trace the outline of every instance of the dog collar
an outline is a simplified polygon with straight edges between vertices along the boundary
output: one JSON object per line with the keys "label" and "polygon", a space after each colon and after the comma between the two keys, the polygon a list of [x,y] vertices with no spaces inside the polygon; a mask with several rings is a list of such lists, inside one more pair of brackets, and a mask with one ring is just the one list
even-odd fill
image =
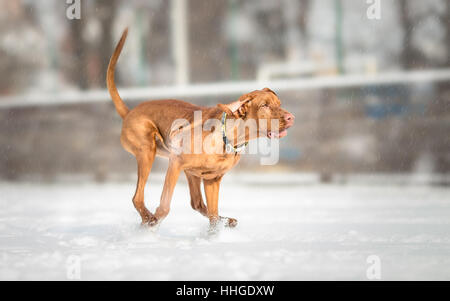
{"label": "dog collar", "polygon": [[238,145],[236,147],[231,143],[230,142],[226,135],[226,118],[227,114],[224,112],[223,111],[222,118],[222,131],[223,141],[225,146],[225,150],[227,154],[228,153],[234,152],[235,154],[243,150],[248,144],[248,142]]}

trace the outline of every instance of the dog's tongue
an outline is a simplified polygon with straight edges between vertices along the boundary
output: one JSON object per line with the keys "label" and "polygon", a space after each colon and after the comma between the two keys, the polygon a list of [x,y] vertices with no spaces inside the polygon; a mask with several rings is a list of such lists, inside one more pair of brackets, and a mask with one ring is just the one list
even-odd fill
{"label": "dog's tongue", "polygon": [[287,135],[287,131],[285,128],[284,130],[278,133],[279,132],[269,132],[268,134],[268,138],[281,138]]}

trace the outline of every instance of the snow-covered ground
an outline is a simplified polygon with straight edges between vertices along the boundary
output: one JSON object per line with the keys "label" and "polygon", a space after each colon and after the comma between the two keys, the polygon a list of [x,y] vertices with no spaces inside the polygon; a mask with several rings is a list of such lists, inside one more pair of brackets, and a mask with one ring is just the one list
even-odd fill
{"label": "snow-covered ground", "polygon": [[[216,236],[207,235],[207,220],[190,208],[187,186],[183,181],[177,185],[172,203],[172,210],[157,232],[139,228],[138,216],[131,202],[135,183],[116,183],[96,184],[64,183],[54,184],[0,183],[0,280],[20,279],[27,280],[63,280],[79,276],[84,280],[367,280],[366,271],[372,265],[365,260],[371,255],[379,256],[382,280],[450,280],[450,189],[443,187],[373,184],[322,185],[307,182],[275,184],[233,180],[233,175],[228,175],[222,185],[219,205],[222,215],[238,218],[240,224],[234,229],[224,229]],[[162,187],[161,175],[151,175],[146,192],[146,201],[153,212],[157,204]]]}

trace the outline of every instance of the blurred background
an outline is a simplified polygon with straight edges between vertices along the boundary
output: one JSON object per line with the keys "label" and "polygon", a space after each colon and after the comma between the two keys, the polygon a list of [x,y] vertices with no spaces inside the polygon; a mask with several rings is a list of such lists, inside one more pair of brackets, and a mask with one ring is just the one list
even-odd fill
{"label": "blurred background", "polygon": [[[372,254],[382,262],[382,280],[450,280],[450,271],[450,167],[450,0],[117,0],[0,0],[0,279],[55,280],[72,279],[68,263],[73,256],[80,259],[83,280],[131,280],[376,280],[369,273]],[[121,121],[106,90],[105,75],[110,56],[125,27],[130,31],[115,74],[120,94],[130,108],[145,100],[175,98],[206,106],[233,101],[248,91],[269,87],[277,93],[284,107],[296,116],[296,123],[280,142],[280,159],[277,165],[260,165],[261,155],[244,155],[239,164],[224,177],[219,204],[221,214],[239,219],[239,227],[214,237],[206,236],[207,220],[190,208],[188,186],[182,174],[174,192],[171,212],[156,233],[139,229],[140,218],[131,204],[136,178],[136,161],[120,144]],[[145,193],[147,207],[154,213],[162,188],[167,159],[156,159]]]}
{"label": "blurred background", "polygon": [[[125,101],[131,108],[143,100],[162,98],[178,98],[202,105],[214,106],[217,102],[229,102],[248,91],[269,87],[277,92],[285,108],[296,115],[296,124],[280,142],[280,162],[275,166],[260,166],[258,157],[243,158],[235,172],[293,172],[309,175],[323,182],[344,182],[352,177],[369,175],[383,179],[392,174],[402,181],[418,180],[440,185],[449,184],[450,155],[450,2],[446,0],[381,0],[378,13],[367,1],[341,0],[214,0],[166,0],[97,0],[81,1],[80,19],[68,19],[67,11],[71,5],[64,1],[0,0],[0,179],[10,181],[53,181],[80,177],[100,181],[135,178],[136,168],[135,159],[120,146],[121,122],[105,89],[105,75],[110,55],[124,28],[129,27],[129,36],[117,67],[116,82]],[[164,171],[165,160],[156,160],[154,170]]]}

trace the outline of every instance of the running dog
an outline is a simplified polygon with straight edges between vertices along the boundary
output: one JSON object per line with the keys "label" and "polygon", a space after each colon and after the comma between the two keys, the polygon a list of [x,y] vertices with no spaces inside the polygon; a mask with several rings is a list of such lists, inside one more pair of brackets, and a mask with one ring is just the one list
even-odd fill
{"label": "running dog", "polygon": [[[219,104],[215,107],[203,107],[179,100],[170,99],[149,101],[142,103],[130,110],[122,100],[115,85],[114,77],[115,67],[127,36],[128,29],[125,29],[110,60],[107,72],[107,86],[117,112],[123,120],[121,143],[124,148],[136,157],[138,170],[137,186],[132,201],[142,220],[142,225],[154,226],[160,223],[169,213],[173,191],[181,170],[185,173],[190,191],[190,199],[192,208],[208,218],[213,229],[221,220],[227,227],[236,227],[237,219],[219,216],[218,207],[219,186],[223,175],[238,163],[240,156],[239,152],[250,139],[266,136],[273,139],[287,136],[287,129],[294,124],[294,115],[281,108],[281,103],[275,92],[267,88],[242,95],[239,99],[227,104]],[[168,158],[169,162],[159,206],[153,215],[144,205],[144,188],[156,155]],[[200,135],[193,135],[188,142],[184,141],[184,147],[188,144],[194,145],[201,139],[210,139],[213,151],[205,151],[202,147],[196,152],[180,152],[176,145],[176,136],[184,130],[174,126],[177,120],[184,120],[188,122],[187,133],[200,133]],[[244,131],[239,132],[236,125],[240,122],[252,121],[257,127],[245,127]],[[218,120],[217,126],[205,129],[206,120]],[[203,182],[206,199],[206,206],[202,198],[200,182]],[[195,112],[201,112],[200,122],[195,122]],[[272,121],[277,121],[277,128],[272,128]],[[227,126],[231,121],[235,121],[232,126]]]}

